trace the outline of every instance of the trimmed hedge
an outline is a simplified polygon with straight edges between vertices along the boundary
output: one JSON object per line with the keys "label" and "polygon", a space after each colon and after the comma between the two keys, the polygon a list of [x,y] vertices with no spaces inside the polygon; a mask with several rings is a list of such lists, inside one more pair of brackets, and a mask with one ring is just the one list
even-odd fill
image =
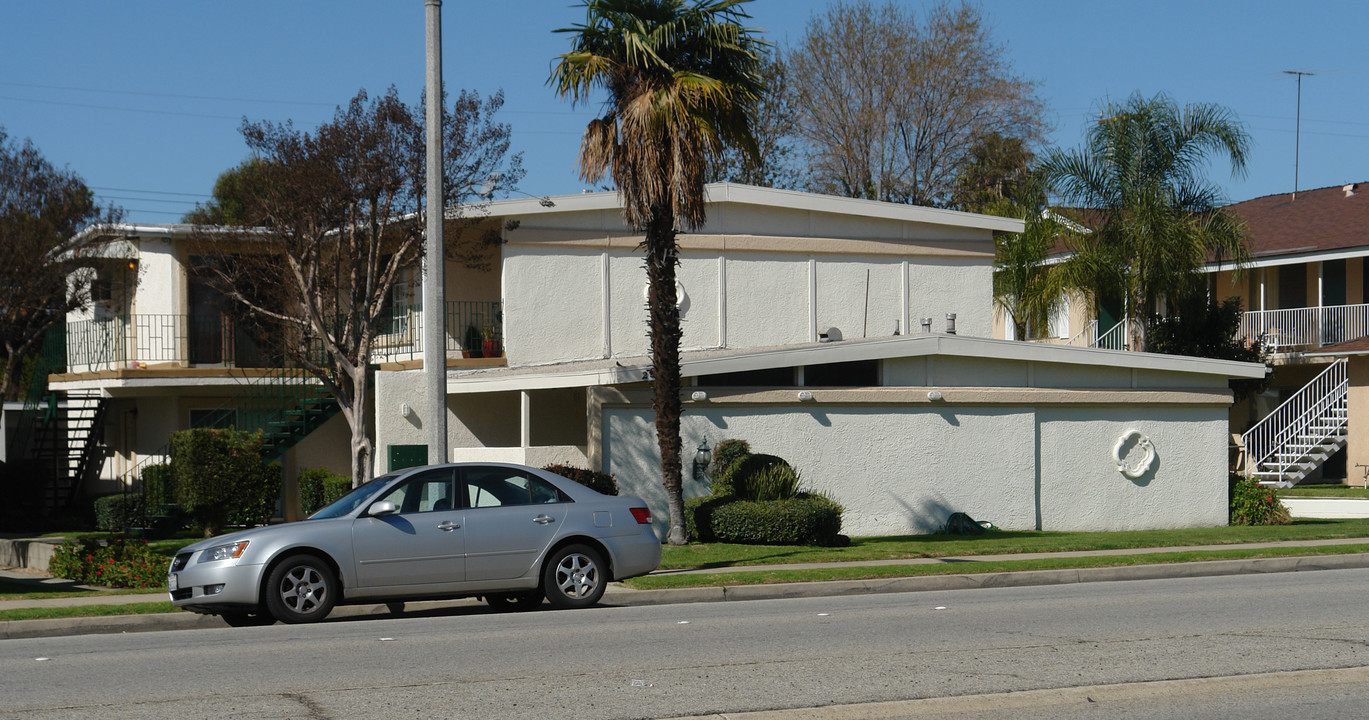
{"label": "trimmed hedge", "polygon": [[279,469],[268,475],[261,458],[262,434],[234,430],[198,428],[172,432],[170,447],[177,502],[208,538],[218,534],[230,519],[253,524],[269,518],[279,489]]}
{"label": "trimmed hedge", "polygon": [[140,475],[143,498],[148,514],[160,514],[163,509],[176,504],[176,497],[174,477],[170,464],[155,464],[144,467]]}
{"label": "trimmed hedge", "polygon": [[605,495],[617,496],[618,492],[616,481],[612,475],[592,470],[560,464],[550,464],[541,469],[569,479]]}
{"label": "trimmed hedge", "polygon": [[347,494],[352,488],[352,479],[348,476],[339,474],[322,467],[305,469],[299,475],[298,486],[302,510],[306,516],[310,515]]}
{"label": "trimmed hedge", "polygon": [[145,513],[143,496],[136,493],[126,493],[99,497],[93,502],[96,529],[102,531],[122,532],[134,527],[141,527]]}
{"label": "trimmed hedge", "polygon": [[773,545],[841,545],[844,537],[840,535],[842,507],[824,496],[810,495],[782,500],[756,502],[743,500],[735,500],[714,505],[705,502],[699,508],[710,512],[712,535],[720,542]]}

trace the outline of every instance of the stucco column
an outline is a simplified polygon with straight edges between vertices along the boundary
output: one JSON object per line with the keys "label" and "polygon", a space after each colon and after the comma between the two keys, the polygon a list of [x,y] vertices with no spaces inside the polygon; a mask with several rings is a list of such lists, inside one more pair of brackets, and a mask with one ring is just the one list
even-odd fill
{"label": "stucco column", "polygon": [[528,391],[524,390],[520,392],[520,447],[525,448],[531,447],[530,419],[531,415],[530,402],[530,395]]}
{"label": "stucco column", "polygon": [[1346,475],[1350,485],[1360,485],[1364,484],[1365,468],[1356,465],[1369,465],[1369,356],[1358,355],[1348,357],[1347,373],[1349,386],[1348,397],[1348,434]]}

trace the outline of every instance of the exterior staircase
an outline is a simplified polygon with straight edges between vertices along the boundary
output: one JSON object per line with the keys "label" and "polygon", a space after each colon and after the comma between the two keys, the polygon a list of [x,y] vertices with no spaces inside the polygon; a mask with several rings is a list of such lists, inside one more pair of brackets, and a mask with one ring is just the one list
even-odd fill
{"label": "exterior staircase", "polygon": [[1243,435],[1246,475],[1255,478],[1263,485],[1291,488],[1346,445],[1348,437],[1348,386],[1346,360],[1338,360]]}
{"label": "exterior staircase", "polygon": [[232,427],[247,431],[261,430],[263,434],[263,458],[268,461],[277,459],[293,446],[339,412],[340,408],[335,398],[304,371],[296,369],[278,369],[253,380],[250,388],[245,396],[228,402],[213,411],[206,419],[205,424],[211,427]]}

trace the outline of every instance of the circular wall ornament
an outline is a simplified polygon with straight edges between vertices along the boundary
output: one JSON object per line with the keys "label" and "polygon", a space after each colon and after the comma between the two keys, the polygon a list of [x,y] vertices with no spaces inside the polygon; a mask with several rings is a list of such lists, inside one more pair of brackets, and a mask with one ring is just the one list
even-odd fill
{"label": "circular wall ornament", "polygon": [[[1156,457],[1155,449],[1150,439],[1137,430],[1131,428],[1119,438],[1115,444],[1112,453],[1113,458],[1117,466],[1117,470],[1130,479],[1136,479],[1150,471],[1154,464]],[[1124,448],[1134,438],[1134,447],[1124,459],[1122,452]]]}
{"label": "circular wall ornament", "polygon": [[[676,302],[677,306],[683,306],[687,297],[685,290],[681,282],[676,281],[675,288]],[[643,289],[643,300],[649,302],[650,300],[650,283],[648,282]]]}

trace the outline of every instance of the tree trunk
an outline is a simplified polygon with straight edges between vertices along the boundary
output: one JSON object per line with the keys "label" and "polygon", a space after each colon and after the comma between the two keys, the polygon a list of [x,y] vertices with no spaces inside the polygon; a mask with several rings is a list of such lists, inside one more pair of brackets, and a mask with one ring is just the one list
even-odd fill
{"label": "tree trunk", "polygon": [[676,292],[676,269],[678,258],[673,215],[668,206],[657,206],[646,231],[646,262],[649,285],[650,340],[652,361],[653,404],[663,480],[667,495],[669,522],[668,542],[674,546],[688,543],[683,507],[680,420],[681,411],[679,350],[682,334]]}
{"label": "tree trunk", "polygon": [[353,487],[358,487],[372,478],[373,446],[369,434],[369,425],[367,421],[367,396],[368,390],[367,369],[364,363],[354,368],[346,368],[351,392],[350,410],[344,402],[343,409],[351,430],[351,467]]}

